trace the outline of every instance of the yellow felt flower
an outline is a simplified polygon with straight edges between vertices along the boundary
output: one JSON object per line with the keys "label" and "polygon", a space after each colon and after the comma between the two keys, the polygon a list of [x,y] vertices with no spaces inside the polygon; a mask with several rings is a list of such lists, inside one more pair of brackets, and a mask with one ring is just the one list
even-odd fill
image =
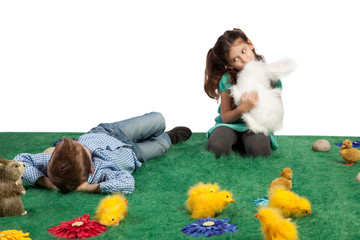
{"label": "yellow felt flower", "polygon": [[7,230],[5,231],[0,231],[0,240],[30,240],[32,239],[28,237],[29,235],[29,233],[23,233],[22,231],[12,230]]}

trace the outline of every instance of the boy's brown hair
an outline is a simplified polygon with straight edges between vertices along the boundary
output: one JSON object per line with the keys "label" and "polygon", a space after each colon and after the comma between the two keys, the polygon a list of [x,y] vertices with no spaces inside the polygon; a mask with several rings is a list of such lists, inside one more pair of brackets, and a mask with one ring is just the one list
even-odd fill
{"label": "boy's brown hair", "polygon": [[47,173],[50,180],[61,192],[67,193],[73,191],[81,184],[87,181],[89,174],[91,171],[91,161],[90,157],[83,146],[71,139],[63,138],[61,142],[56,146],[48,165]]}

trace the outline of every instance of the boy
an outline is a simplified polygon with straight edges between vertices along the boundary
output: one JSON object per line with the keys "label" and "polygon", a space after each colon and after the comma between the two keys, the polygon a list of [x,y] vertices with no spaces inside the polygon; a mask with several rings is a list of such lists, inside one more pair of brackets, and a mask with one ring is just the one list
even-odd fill
{"label": "boy", "polygon": [[162,155],[170,148],[170,145],[187,140],[191,137],[192,133],[190,129],[186,127],[176,127],[168,132],[164,132],[165,128],[165,120],[161,113],[152,112],[141,116],[113,123],[103,123],[92,129],[87,133],[79,137],[78,141],[64,138],[56,147],[52,155],[43,153],[37,154],[30,154],[26,153],[17,155],[13,160],[25,163],[25,172],[22,179],[32,185],[38,185],[50,189],[58,189],[65,193],[72,191],[83,191],[96,193],[105,192],[121,192],[126,195],[133,192],[135,187],[134,180],[131,173],[140,167],[143,162]]}

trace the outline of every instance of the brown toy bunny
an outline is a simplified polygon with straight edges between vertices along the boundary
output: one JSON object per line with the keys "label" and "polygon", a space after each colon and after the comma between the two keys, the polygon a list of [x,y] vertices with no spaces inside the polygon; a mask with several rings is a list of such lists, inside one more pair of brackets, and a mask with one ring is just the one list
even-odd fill
{"label": "brown toy bunny", "polygon": [[27,213],[24,209],[23,204],[19,196],[25,194],[25,190],[22,184],[21,177],[25,170],[24,164],[14,161],[7,160],[0,157],[0,217],[16,216],[23,215]]}

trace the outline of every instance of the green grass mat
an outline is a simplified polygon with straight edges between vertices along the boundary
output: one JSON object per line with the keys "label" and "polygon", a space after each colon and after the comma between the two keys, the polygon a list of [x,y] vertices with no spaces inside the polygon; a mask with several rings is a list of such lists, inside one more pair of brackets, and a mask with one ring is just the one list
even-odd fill
{"label": "green grass mat", "polygon": [[[360,239],[360,184],[354,179],[360,170],[360,162],[349,167],[345,166],[339,154],[339,147],[334,144],[343,141],[345,137],[287,136],[278,136],[279,149],[268,158],[258,157],[243,157],[234,153],[229,156],[217,159],[210,153],[205,150],[206,142],[205,133],[195,133],[188,142],[173,146],[166,155],[152,160],[144,164],[134,175],[136,182],[135,192],[127,197],[129,204],[128,216],[117,227],[109,227],[105,234],[91,239],[197,239],[181,232],[182,227],[195,221],[189,217],[184,204],[187,198],[186,193],[189,187],[199,182],[216,182],[224,189],[231,191],[236,202],[229,205],[217,218],[229,218],[231,224],[236,224],[239,231],[213,237],[215,239],[263,239],[260,230],[260,223],[254,216],[256,209],[252,204],[253,200],[266,195],[269,183],[280,175],[281,168],[290,167],[293,171],[293,192],[306,197],[312,202],[312,214],[304,218],[293,220],[298,225],[299,239]],[[64,195],[59,192],[31,187],[25,184],[27,192],[22,198],[25,208],[28,212],[26,216],[0,218],[0,230],[14,229],[29,232],[32,239],[56,239],[46,231],[51,227],[87,213],[94,216],[97,205],[104,195],[81,193],[76,192]],[[41,152],[51,145],[58,139],[64,137],[78,137],[82,133],[0,133],[0,156],[11,160],[19,153],[25,152],[34,153]],[[331,144],[330,152],[312,152],[312,143],[321,138],[327,139]],[[358,139],[348,138],[353,141]]]}

